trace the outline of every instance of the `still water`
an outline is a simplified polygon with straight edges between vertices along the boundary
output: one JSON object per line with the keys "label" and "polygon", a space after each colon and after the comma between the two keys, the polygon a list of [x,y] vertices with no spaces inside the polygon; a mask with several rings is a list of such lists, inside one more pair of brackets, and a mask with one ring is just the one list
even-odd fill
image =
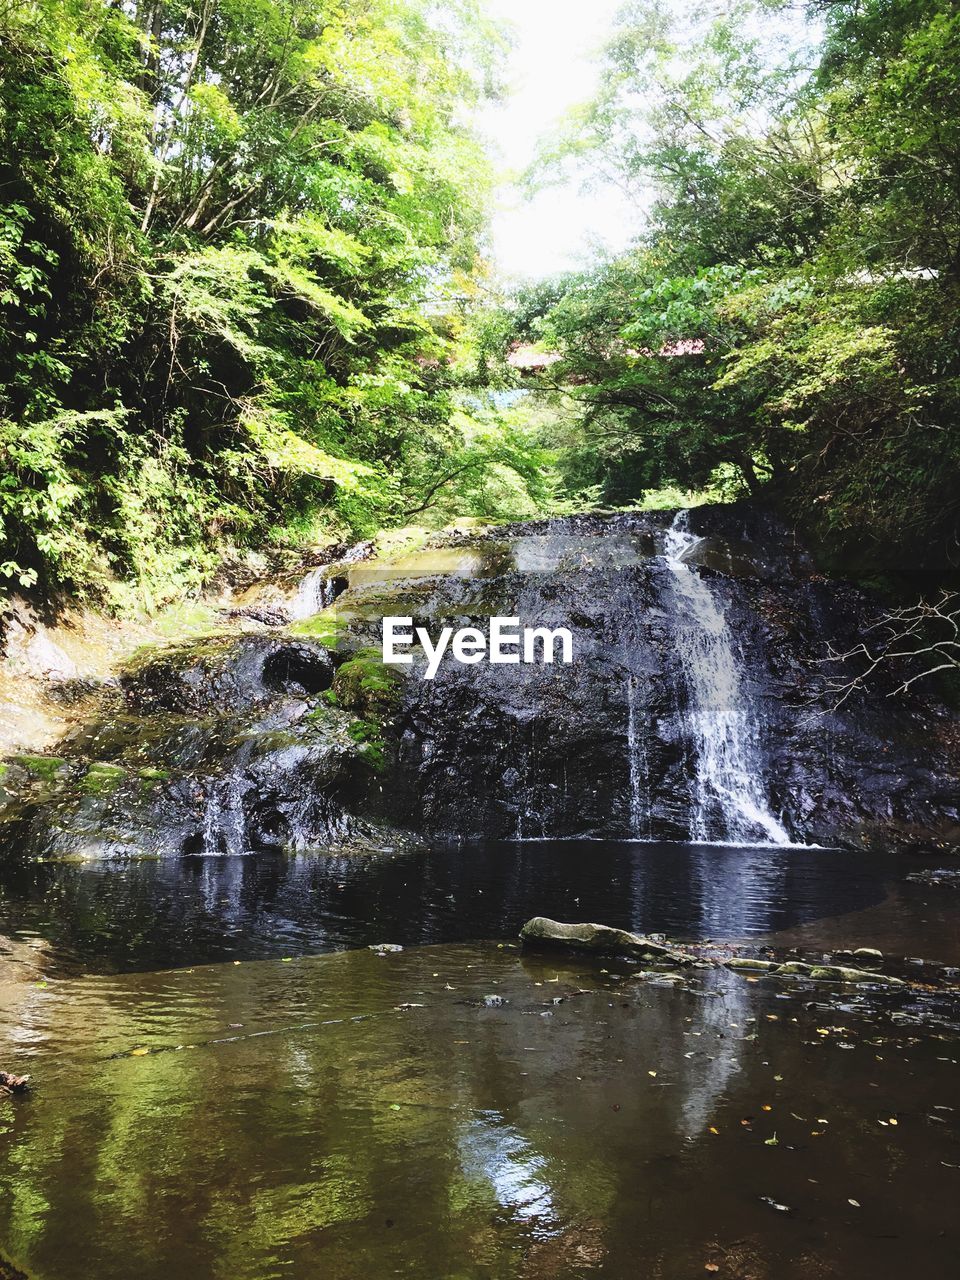
{"label": "still water", "polygon": [[[646,1280],[715,1274],[743,1279],[954,1277],[960,1257],[960,1028],[952,999],[918,991],[883,993],[698,970],[678,984],[611,962],[523,956],[512,940],[529,914],[600,920],[679,935],[819,946],[825,937],[953,961],[960,893],[907,880],[919,863],[807,851],[542,844],[436,851],[392,860],[250,859],[33,867],[5,881],[0,909],[0,1067],[33,1074],[33,1093],[0,1102],[0,1256],[38,1280],[314,1280],[420,1280]],[[366,942],[404,943],[403,952],[375,956]]]}
{"label": "still water", "polygon": [[379,942],[419,945],[482,939],[514,939],[525,920],[538,913],[562,920],[587,920],[684,939],[752,939],[791,931],[803,945],[866,945],[948,963],[960,962],[960,892],[913,883],[907,876],[928,864],[921,859],[823,850],[568,841],[437,847],[397,857],[311,856],[194,857],[153,861],[32,864],[0,873],[0,935],[35,941],[57,969],[92,971],[164,968],[228,959],[259,959],[349,949]]}

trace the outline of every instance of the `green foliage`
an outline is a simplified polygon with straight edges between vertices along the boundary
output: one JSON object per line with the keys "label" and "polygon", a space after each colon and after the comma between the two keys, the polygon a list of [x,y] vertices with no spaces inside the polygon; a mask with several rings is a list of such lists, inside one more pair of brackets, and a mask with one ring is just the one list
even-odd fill
{"label": "green foliage", "polygon": [[462,121],[493,85],[499,39],[470,0],[385,0],[162,0],[120,7],[92,0],[10,1],[0,13],[0,573],[44,588],[112,594],[117,603],[154,605],[206,581],[224,549],[378,528],[420,504],[427,463],[478,448],[456,403],[453,353],[462,325],[458,301],[470,290],[486,223],[489,183],[486,160]]}
{"label": "green foliage", "polygon": [[851,571],[951,574],[960,533],[960,328],[960,16],[947,0],[833,0],[819,5],[826,25],[801,29],[789,7],[777,3],[703,4],[679,27],[658,4],[628,5],[608,54],[604,88],[545,153],[539,177],[590,165],[648,199],[648,224],[631,251],[541,292],[524,295],[499,320],[501,342],[537,340],[561,355],[548,380],[569,406],[557,457],[567,490],[625,504],[665,487],[747,489],[784,504],[819,536],[828,552]]}

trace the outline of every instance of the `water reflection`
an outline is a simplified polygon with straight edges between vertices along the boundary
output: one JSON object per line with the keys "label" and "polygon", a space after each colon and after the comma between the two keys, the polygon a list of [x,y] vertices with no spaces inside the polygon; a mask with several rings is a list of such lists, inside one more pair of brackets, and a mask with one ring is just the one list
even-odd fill
{"label": "water reflection", "polygon": [[461,1171],[469,1182],[480,1180],[489,1186],[501,1207],[521,1220],[537,1220],[541,1226],[547,1226],[554,1215],[550,1186],[543,1180],[544,1162],[523,1137],[512,1128],[501,1114],[486,1112],[469,1121],[457,1138]]}
{"label": "water reflection", "polygon": [[927,958],[950,961],[960,950],[954,915],[939,928],[928,902],[950,891],[905,880],[916,861],[820,850],[779,850],[677,845],[532,842],[437,848],[398,857],[311,856],[189,857],[178,860],[31,865],[4,869],[0,881],[0,933],[48,942],[52,964],[100,970],[161,967],[205,961],[281,956],[356,947],[383,940],[409,945],[482,938],[513,938],[526,918],[539,913],[567,920],[590,919],[641,931],[660,931],[679,938],[745,938],[805,928],[807,945],[817,945],[818,922],[876,907],[896,893],[897,909],[889,913],[881,941],[863,933],[840,941],[913,954],[922,935]]}
{"label": "water reflection", "polygon": [[[950,1169],[960,1135],[949,1107],[959,1053],[955,1034],[904,1033],[865,1004],[843,1012],[843,1040],[818,1036],[825,1015],[774,985],[710,973],[681,988],[618,979],[595,965],[531,958],[489,944],[415,949],[381,958],[365,951],[308,959],[199,967],[195,970],[63,979],[29,994],[11,1017],[29,1015],[35,1033],[30,1054],[0,1033],[0,1054],[33,1072],[37,1092],[3,1111],[0,1138],[0,1252],[41,1280],[206,1279],[415,1276],[498,1278],[691,1276],[713,1258],[727,1260],[729,1275],[782,1277],[946,1274],[959,1242]],[[788,1214],[771,1210],[764,1196],[789,1206]],[[483,1006],[490,991],[504,1003]]]}
{"label": "water reflection", "polygon": [[385,940],[408,944],[515,935],[526,918],[541,913],[564,919],[595,919],[628,928],[664,931],[679,937],[754,935],[863,907],[884,897],[890,880],[903,880],[901,863],[816,851],[775,852],[676,846],[536,842],[528,845],[494,845],[428,850],[397,858],[322,856],[191,857],[178,860],[33,865],[4,869],[0,884],[0,934],[45,938],[58,962],[104,968],[143,968],[229,958],[248,958],[337,949]]}

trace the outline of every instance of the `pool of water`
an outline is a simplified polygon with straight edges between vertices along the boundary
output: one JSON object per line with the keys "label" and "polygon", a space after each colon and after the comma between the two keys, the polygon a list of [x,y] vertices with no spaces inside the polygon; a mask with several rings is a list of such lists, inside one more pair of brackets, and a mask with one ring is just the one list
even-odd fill
{"label": "pool of water", "polygon": [[250,959],[341,950],[383,941],[411,945],[515,937],[525,920],[538,913],[564,920],[588,920],[685,939],[755,939],[767,934],[794,935],[805,945],[872,945],[897,955],[916,954],[947,963],[960,961],[960,890],[908,881],[924,861],[818,849],[743,849],[723,846],[625,843],[537,842],[432,848],[399,857],[298,856],[194,857],[176,860],[34,865],[0,871],[0,934],[43,945],[50,965],[68,971],[147,969],[229,959]]}
{"label": "pool of water", "polygon": [[957,1027],[944,1022],[920,1032],[902,1005],[853,994],[843,1007],[823,1007],[809,992],[711,970],[678,987],[632,977],[621,965],[533,958],[492,942],[421,947],[381,957],[365,950],[312,958],[219,964],[171,971],[59,978],[3,993],[8,1030],[0,1051],[34,1072],[35,1092],[3,1106],[0,1139],[0,1249],[13,1265],[43,1280],[130,1280],[414,1277],[435,1280],[691,1277],[712,1266],[733,1277],[946,1277],[956,1274],[960,1148]]}
{"label": "pool of water", "polygon": [[[953,1277],[960,1254],[960,1009],[954,996],[918,987],[888,992],[700,970],[675,983],[614,961],[526,955],[515,945],[519,925],[532,914],[597,921],[689,939],[743,940],[778,947],[879,946],[891,956],[960,959],[960,889],[909,880],[924,862],[837,852],[667,845],[538,843],[437,848],[395,858],[204,858],[120,864],[51,864],[4,871],[0,885],[0,1067],[33,1076],[29,1095],[0,1100],[0,1277],[22,1273],[38,1280],[313,1280],[382,1280],[574,1280],[578,1277],[674,1280],[707,1273],[747,1280]],[[377,941],[403,944],[403,951],[378,956],[366,948]]]}

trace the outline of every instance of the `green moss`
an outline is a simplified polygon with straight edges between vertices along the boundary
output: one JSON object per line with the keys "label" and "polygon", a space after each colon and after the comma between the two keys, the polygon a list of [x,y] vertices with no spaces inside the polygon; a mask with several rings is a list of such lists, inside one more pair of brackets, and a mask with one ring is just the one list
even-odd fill
{"label": "green moss", "polygon": [[322,728],[333,727],[340,723],[339,718],[335,712],[329,695],[331,691],[327,690],[321,697],[321,701],[304,716],[304,722],[315,728]]}
{"label": "green moss", "polygon": [[220,623],[218,611],[213,606],[194,601],[182,601],[163,609],[153,618],[153,625],[160,635],[172,639],[208,632]]}
{"label": "green moss", "polygon": [[328,608],[313,616],[293,623],[288,630],[293,635],[310,637],[329,649],[336,649],[349,624],[347,620],[332,608]]}
{"label": "green moss", "polygon": [[19,765],[34,776],[48,782],[52,782],[62,768],[66,765],[66,761],[60,757],[30,754],[23,754],[13,758],[15,763]]}
{"label": "green moss", "polygon": [[152,767],[144,767],[137,770],[141,792],[148,793],[155,789],[159,783],[167,780],[170,776],[170,770]]}
{"label": "green moss", "polygon": [[126,777],[126,771],[121,767],[100,762],[95,762],[89,766],[88,770],[81,783],[81,789],[89,794],[99,795],[108,794],[115,790]]}
{"label": "green moss", "polygon": [[386,766],[386,744],[384,739],[382,725],[372,720],[362,719],[353,721],[349,726],[347,731],[351,739],[360,746],[363,757],[376,772],[382,772]]}
{"label": "green moss", "polygon": [[369,648],[360,651],[351,659],[339,667],[334,679],[331,702],[345,709],[357,712],[365,719],[382,721],[398,709],[402,700],[402,691],[405,678],[397,667],[385,665],[379,649]]}

